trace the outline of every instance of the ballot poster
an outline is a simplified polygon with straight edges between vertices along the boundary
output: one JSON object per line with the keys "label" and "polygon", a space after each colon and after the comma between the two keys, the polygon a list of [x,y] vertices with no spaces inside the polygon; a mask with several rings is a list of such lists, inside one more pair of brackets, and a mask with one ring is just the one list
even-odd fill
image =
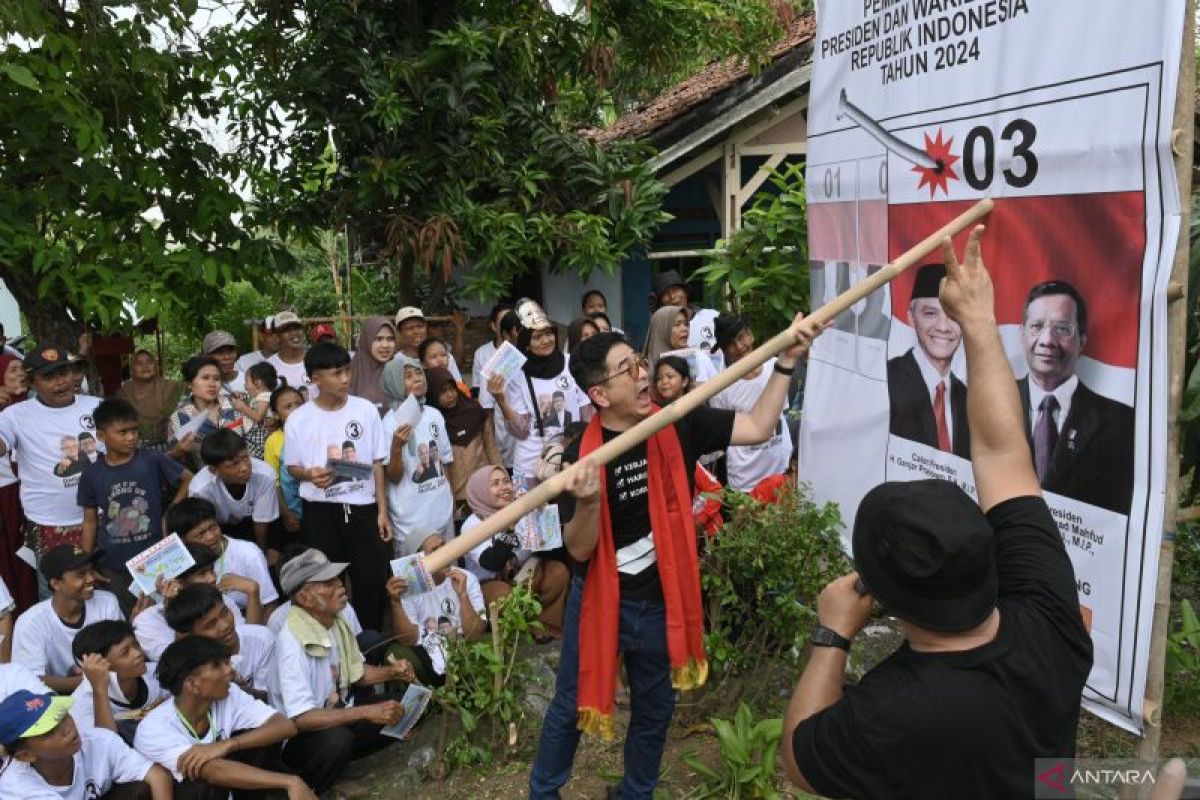
{"label": "ballot poster", "polygon": [[[811,283],[814,308],[872,273],[985,196],[996,199],[982,248],[993,281],[1000,334],[1017,380],[1033,464],[1076,573],[1081,613],[1094,642],[1095,661],[1084,694],[1086,708],[1129,730],[1140,731],[1164,501],[1168,390],[1166,292],[1180,221],[1180,204],[1169,145],[1184,17],[1184,0],[1134,4],[1118,0],[843,0],[821,4],[813,57],[807,173]],[[945,479],[975,496],[966,408],[970,391],[959,328],[941,309],[936,290],[944,271],[936,253],[840,315],[811,351],[803,417],[800,474],[820,501],[836,501],[843,511],[847,547],[859,499],[884,480]],[[966,233],[955,241],[961,255]]]}

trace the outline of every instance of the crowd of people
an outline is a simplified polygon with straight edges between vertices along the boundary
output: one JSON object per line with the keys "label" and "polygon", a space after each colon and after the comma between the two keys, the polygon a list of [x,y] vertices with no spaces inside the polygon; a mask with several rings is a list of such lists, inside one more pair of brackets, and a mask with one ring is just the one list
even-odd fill
{"label": "crowd of people", "polygon": [[[0,519],[6,558],[0,568],[0,797],[93,799],[279,797],[304,800],[330,789],[352,760],[395,744],[405,686],[445,682],[450,643],[488,636],[490,611],[520,583],[541,600],[540,637],[560,643],[559,667],[528,784],[531,798],[556,798],[570,776],[581,731],[612,737],[619,681],[629,687],[623,778],[609,795],[652,798],[678,693],[707,681],[699,555],[704,536],[720,535],[720,505],[709,495],[723,486],[769,499],[795,459],[795,442],[785,412],[803,357],[821,328],[798,314],[790,328],[794,344],[644,441],[600,467],[590,454],[754,350],[754,336],[746,319],[689,306],[685,282],[667,272],[657,282],[649,334],[640,350],[609,323],[604,295],[588,291],[565,337],[535,301],[496,305],[488,317],[492,339],[474,353],[468,386],[446,341],[431,335],[423,312],[411,307],[364,322],[351,353],[327,325],[307,331],[298,315],[284,310],[269,320],[260,350],[240,355],[229,332],[210,331],[176,382],[160,377],[151,353],[134,354],[129,382],[111,399],[87,395],[80,361],[56,346],[0,355]],[[1093,661],[1068,559],[1041,490],[1017,388],[996,329],[990,280],[978,252],[982,227],[973,232],[961,265],[946,241],[942,277],[931,291],[961,334],[971,391],[956,418],[968,427],[978,501],[949,481],[886,482],[862,498],[852,536],[857,571],[833,581],[819,597],[812,652],[787,710],[782,751],[785,775],[803,789],[832,796],[1009,797],[1028,793],[1034,757],[1072,756],[1081,691]],[[431,590],[414,594],[389,565],[396,557],[433,554],[572,462],[558,505],[563,545],[532,552],[510,528],[481,541],[460,561],[433,572]],[[854,686],[843,686],[848,649],[877,601],[896,617],[907,641]],[[125,564],[173,533],[187,551],[187,567],[143,590]],[[506,347],[519,349],[524,365],[507,377],[487,364]]]}
{"label": "crowd of people", "polygon": [[[611,326],[604,295],[593,290],[581,297],[581,316],[560,330],[534,302],[500,303],[488,315],[491,338],[474,353],[468,385],[447,342],[430,332],[424,313],[414,306],[364,321],[350,351],[327,324],[310,329],[287,309],[267,319],[258,349],[242,354],[231,332],[211,330],[175,380],[161,375],[155,355],[140,349],[129,359],[129,378],[112,398],[90,395],[86,361],[54,345],[3,354],[0,428],[0,678],[0,795],[92,797],[219,797],[277,791],[298,799],[328,789],[349,761],[396,741],[379,732],[402,716],[397,699],[407,683],[443,683],[450,640],[487,636],[489,608],[524,581],[542,602],[540,637],[549,642],[567,637],[563,662],[578,663],[579,592],[589,559],[572,545],[532,553],[508,529],[479,544],[457,564],[433,574],[434,590],[415,596],[389,566],[394,558],[437,550],[589,450],[645,405],[671,403],[752,349],[746,320],[688,306],[685,283],[673,272],[658,277],[650,335],[639,353]],[[783,421],[784,395],[768,378],[787,369],[770,362],[714,399],[684,447],[695,471],[671,467],[689,524],[710,535],[720,524],[709,493],[725,483],[749,491],[763,478],[787,471],[794,444]],[[649,526],[658,516],[633,509],[644,494],[659,500],[643,449],[640,463],[630,458],[612,525],[617,545],[609,590],[654,600],[663,594]],[[193,565],[147,592],[138,586],[126,564],[172,533],[178,536]],[[506,344],[521,351],[524,366],[508,379],[487,372],[488,360]],[[631,768],[630,796],[657,776],[653,746]],[[568,529],[588,516],[589,502],[565,495],[559,503]],[[658,667],[625,657],[631,675],[656,674]],[[604,367],[616,343],[629,352],[616,371]],[[675,556],[694,574],[696,542]],[[622,391],[627,395],[620,414],[607,404]],[[689,610],[689,648],[699,645]],[[419,411],[401,415],[409,399]]]}

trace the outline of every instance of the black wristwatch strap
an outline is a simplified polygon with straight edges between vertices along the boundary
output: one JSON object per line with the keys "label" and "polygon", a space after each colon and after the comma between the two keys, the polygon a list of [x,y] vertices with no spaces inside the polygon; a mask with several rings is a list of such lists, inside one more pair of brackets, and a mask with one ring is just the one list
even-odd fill
{"label": "black wristwatch strap", "polygon": [[848,652],[851,646],[851,641],[843,637],[831,629],[822,625],[817,624],[814,628],[810,637],[810,641],[814,646],[835,647],[842,649]]}
{"label": "black wristwatch strap", "polygon": [[787,376],[792,376],[795,370],[795,366],[789,367],[784,367],[779,364],[779,362],[775,362],[773,366],[773,371],[779,374]]}

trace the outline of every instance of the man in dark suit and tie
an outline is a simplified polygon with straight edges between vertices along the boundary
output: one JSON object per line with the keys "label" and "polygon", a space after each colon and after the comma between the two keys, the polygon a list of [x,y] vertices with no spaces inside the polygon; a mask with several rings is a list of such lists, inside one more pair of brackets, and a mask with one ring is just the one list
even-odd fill
{"label": "man in dark suit and tie", "polygon": [[1128,514],[1132,493],[1134,416],[1132,407],[1092,392],[1076,375],[1077,362],[1087,342],[1087,305],[1078,291],[1066,281],[1049,281],[1034,286],[1027,295],[1022,328],[1022,342],[1028,366],[1028,376],[1018,381],[1038,479],[1045,490],[1123,514]]}
{"label": "man in dark suit and tie", "polygon": [[946,273],[944,264],[927,264],[918,269],[909,304],[909,317],[919,344],[903,355],[889,360],[887,366],[890,413],[889,429],[891,434],[970,459],[970,450],[966,408],[966,386],[951,371],[951,362],[961,342],[961,327],[945,314],[938,299],[940,284]]}

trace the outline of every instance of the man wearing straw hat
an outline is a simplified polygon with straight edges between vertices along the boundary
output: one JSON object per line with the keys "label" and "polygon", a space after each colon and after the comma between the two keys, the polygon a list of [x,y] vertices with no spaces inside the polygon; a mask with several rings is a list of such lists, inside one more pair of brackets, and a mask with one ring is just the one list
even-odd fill
{"label": "man wearing straw hat", "polygon": [[555,695],[546,713],[530,781],[532,798],[556,798],[569,777],[581,730],[612,738],[618,654],[623,654],[631,695],[632,714],[624,748],[624,773],[618,795],[626,800],[652,797],[678,689],[696,688],[707,679],[695,530],[692,519],[693,473],[690,467],[702,453],[765,441],[776,428],[794,368],[815,334],[815,326],[798,314],[790,329],[797,343],[781,352],[759,400],[749,414],[699,407],[598,469],[586,456],[654,413],[646,364],[621,333],[602,333],[584,341],[570,359],[571,374],[598,410],[578,443],[572,445],[564,460],[585,459],[581,469],[570,473],[559,505],[567,550],[581,566],[573,580],[566,609]]}
{"label": "man wearing straw hat", "polygon": [[[991,282],[980,256],[981,225],[972,232],[961,267],[948,240],[942,245],[947,274],[940,287],[940,303],[961,328],[971,390],[967,404],[978,505],[952,481],[885,482],[868,492],[858,507],[852,541],[857,571],[829,583],[818,599],[812,651],[785,717],[782,753],[786,775],[805,791],[836,797],[943,797],[1004,798],[1029,796],[1037,757],[1073,757],[1081,693],[1092,664],[1092,645],[1081,616],[1072,566],[1041,491],[1025,435],[1022,405],[996,326]],[[899,620],[907,641],[854,686],[842,687],[850,642],[866,623],[874,598]]]}

